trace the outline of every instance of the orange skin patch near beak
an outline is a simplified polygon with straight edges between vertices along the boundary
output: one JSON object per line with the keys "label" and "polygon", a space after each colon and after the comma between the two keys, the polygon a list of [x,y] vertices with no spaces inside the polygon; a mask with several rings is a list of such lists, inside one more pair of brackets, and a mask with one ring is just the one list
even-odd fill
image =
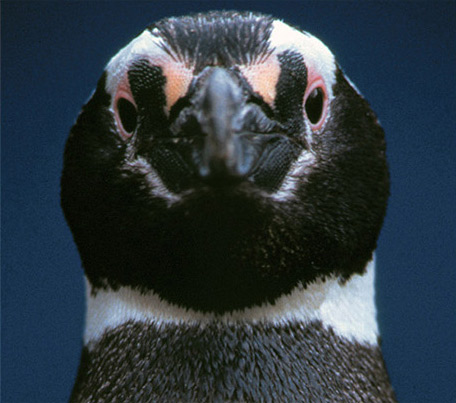
{"label": "orange skin patch near beak", "polygon": [[193,78],[193,70],[188,68],[182,63],[178,63],[171,61],[161,65],[166,81],[165,87],[166,103],[166,108],[168,112],[177,101],[177,100],[186,95],[189,86]]}
{"label": "orange skin patch near beak", "polygon": [[276,86],[279,79],[280,71],[280,66],[277,59],[274,57],[270,57],[261,63],[250,65],[239,66],[240,70],[254,91],[258,93],[263,99],[267,103],[272,107],[276,96]]}

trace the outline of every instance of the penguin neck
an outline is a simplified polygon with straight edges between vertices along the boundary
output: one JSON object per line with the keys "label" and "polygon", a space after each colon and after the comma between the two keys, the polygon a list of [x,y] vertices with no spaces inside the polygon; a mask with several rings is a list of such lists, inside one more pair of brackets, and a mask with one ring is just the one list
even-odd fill
{"label": "penguin neck", "polygon": [[366,266],[364,273],[352,275],[347,281],[343,282],[339,279],[331,276],[318,279],[304,287],[300,284],[290,293],[279,298],[273,303],[268,303],[258,306],[223,314],[204,313],[181,307],[168,303],[152,292],[142,293],[130,287],[120,287],[115,291],[109,288],[93,291],[90,282],[86,280],[87,302],[86,324],[84,336],[84,344],[89,347],[96,344],[107,331],[129,322],[138,322],[157,327],[172,323],[179,324],[196,325],[204,327],[211,323],[218,322],[228,324],[233,323],[238,324],[247,323],[251,324],[266,323],[276,326],[280,326],[290,322],[306,324],[320,320],[324,326],[331,329],[338,335],[347,339],[372,345],[377,344],[378,332],[376,317],[374,282],[375,264],[373,259]]}
{"label": "penguin neck", "polygon": [[75,401],[103,398],[109,400],[115,396],[116,384],[128,389],[130,393],[146,393],[149,397],[195,401],[232,400],[258,400],[275,398],[335,399],[343,390],[348,401],[366,396],[385,398],[378,393],[387,393],[386,401],[394,401],[378,343],[378,335],[374,299],[374,264],[372,260],[362,275],[354,275],[344,283],[333,277],[318,280],[304,287],[299,286],[288,295],[280,298],[273,303],[220,315],[202,313],[170,305],[152,293],[142,294],[125,286],[117,290],[98,290],[93,294],[88,282],[87,292],[88,298],[85,343],[77,381],[71,398]]}

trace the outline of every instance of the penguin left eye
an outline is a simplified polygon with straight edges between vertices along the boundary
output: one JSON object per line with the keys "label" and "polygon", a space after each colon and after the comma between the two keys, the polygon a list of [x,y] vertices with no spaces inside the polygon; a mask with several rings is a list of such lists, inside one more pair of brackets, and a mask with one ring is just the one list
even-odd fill
{"label": "penguin left eye", "polygon": [[312,124],[317,124],[322,116],[323,108],[323,90],[319,87],[313,90],[309,95],[306,101],[305,106],[306,112],[309,119]]}
{"label": "penguin left eye", "polygon": [[137,125],[138,114],[136,105],[132,101],[128,95],[120,92],[116,98],[115,105],[115,115],[119,130],[121,135],[124,139],[128,139],[132,136],[136,129]]}
{"label": "penguin left eye", "polygon": [[316,82],[307,90],[305,96],[304,107],[305,113],[308,119],[313,130],[317,130],[321,128],[325,119],[327,106],[327,98],[325,88],[323,82]]}

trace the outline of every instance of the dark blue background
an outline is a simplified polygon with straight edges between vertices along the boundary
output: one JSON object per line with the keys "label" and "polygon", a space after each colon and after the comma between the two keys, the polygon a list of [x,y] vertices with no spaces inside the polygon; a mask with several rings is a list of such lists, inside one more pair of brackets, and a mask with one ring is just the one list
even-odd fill
{"label": "dark blue background", "polygon": [[271,13],[316,35],[334,51],[346,72],[372,104],[386,131],[392,180],[391,199],[377,254],[377,296],[384,354],[398,397],[402,402],[455,401],[456,387],[455,358],[456,320],[454,254],[455,249],[456,151],[455,133],[456,3],[408,2],[404,3],[286,2],[168,2],[151,3],[93,2],[63,3],[52,2],[24,3],[2,3],[2,268],[2,401],[62,401],[68,398],[79,360],[84,309],[83,274],[77,252],[59,206],[59,182],[64,144],[69,130],[83,104],[91,93],[104,66],[111,56],[149,23],[161,17],[217,8],[251,9]]}

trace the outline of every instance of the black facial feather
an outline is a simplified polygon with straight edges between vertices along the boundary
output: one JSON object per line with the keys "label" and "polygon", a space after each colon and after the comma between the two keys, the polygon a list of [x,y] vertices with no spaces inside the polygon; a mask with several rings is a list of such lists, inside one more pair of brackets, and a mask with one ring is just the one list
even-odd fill
{"label": "black facial feather", "polygon": [[287,139],[277,139],[270,147],[272,152],[268,152],[268,149],[264,150],[251,176],[255,183],[262,188],[272,190],[277,190],[282,182],[284,177],[283,173],[288,171],[292,163],[295,161],[299,154],[299,149],[291,142]]}
{"label": "black facial feather", "polygon": [[278,82],[276,86],[276,90],[277,94],[274,103],[277,119],[282,122],[290,133],[303,133],[304,127],[302,109],[302,102],[307,85],[307,69],[304,61],[302,55],[294,51],[286,51],[278,55],[278,59],[280,63],[281,70]]}
{"label": "black facial feather", "polygon": [[149,27],[150,31],[158,30],[158,35],[164,39],[164,49],[171,55],[176,55],[190,66],[194,67],[196,75],[206,66],[243,64],[247,65],[259,62],[267,57],[271,51],[268,45],[268,41],[272,28],[273,18],[251,13],[227,12],[211,12],[203,14],[196,14],[184,17],[163,20]]}
{"label": "black facial feather", "polygon": [[132,94],[143,114],[151,115],[155,125],[157,125],[157,120],[161,121],[166,120],[164,106],[166,103],[166,97],[164,91],[166,80],[160,67],[150,65],[149,60],[141,59],[134,62],[130,67],[128,71],[128,78],[131,88]]}
{"label": "black facial feather", "polygon": [[348,278],[354,273],[362,273],[366,263],[372,256],[384,217],[389,190],[389,178],[385,155],[385,145],[383,132],[367,102],[354,91],[343,75],[339,68],[336,73],[336,83],[333,89],[335,97],[331,106],[331,115],[327,122],[323,133],[314,137],[313,149],[319,158],[303,186],[297,189],[298,200],[302,203],[298,211],[304,213],[301,238],[313,259],[312,264],[314,270],[321,273],[327,271],[339,274],[344,278]]}

